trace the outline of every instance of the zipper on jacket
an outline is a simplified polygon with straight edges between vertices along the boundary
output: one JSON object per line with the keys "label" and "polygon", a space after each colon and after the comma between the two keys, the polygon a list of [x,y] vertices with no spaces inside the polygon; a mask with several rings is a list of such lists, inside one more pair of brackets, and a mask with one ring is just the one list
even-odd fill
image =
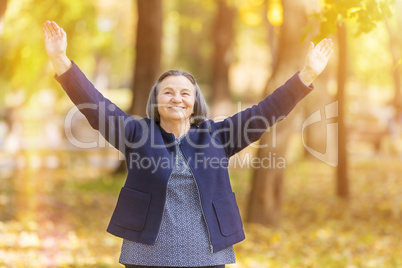
{"label": "zipper on jacket", "polygon": [[198,195],[201,209],[202,215],[204,219],[206,226],[206,227],[208,234],[208,238],[209,240],[211,253],[213,253],[213,246],[211,240],[210,232],[209,230],[208,223],[207,223],[203,208],[202,204],[201,197],[197,181],[196,180],[195,176],[189,164],[188,163],[187,159],[183,152],[181,148],[180,144],[179,142],[179,147],[181,152],[186,161],[193,176],[197,190]]}
{"label": "zipper on jacket", "polygon": [[166,202],[168,190],[168,185],[171,175],[176,164],[177,152],[176,153],[174,161],[174,164],[172,169],[170,173],[166,184],[166,188],[164,202],[163,211],[161,220],[158,230],[157,236],[155,240],[155,241],[154,245],[155,244],[159,236],[160,230],[162,224],[163,218],[165,211]]}
{"label": "zipper on jacket", "polygon": [[159,236],[160,230],[162,223],[165,210],[167,196],[168,188],[168,183],[170,179],[171,173],[170,174],[166,185],[166,189],[164,202],[163,211],[161,220],[158,230],[157,236],[155,240],[155,243],[153,244],[155,244]]}

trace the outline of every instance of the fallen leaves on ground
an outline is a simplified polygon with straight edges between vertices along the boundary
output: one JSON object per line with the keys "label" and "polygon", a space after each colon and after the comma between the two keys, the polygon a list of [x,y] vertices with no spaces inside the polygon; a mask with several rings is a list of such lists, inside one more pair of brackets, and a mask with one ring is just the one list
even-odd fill
{"label": "fallen leaves on ground", "polygon": [[[401,213],[402,207],[402,182],[400,176],[402,168],[398,160],[377,159],[351,162],[350,177],[351,198],[347,201],[338,199],[335,195],[335,175],[336,170],[324,164],[311,160],[289,165],[286,171],[281,225],[275,228],[245,222],[246,240],[235,246],[237,264],[226,265],[228,268],[305,267],[345,267],[349,268],[366,267],[401,267],[402,237]],[[51,182],[52,187],[41,187],[47,179],[51,180],[52,174],[42,175],[37,178],[32,177],[28,188],[13,192],[13,183],[8,183],[10,189],[3,188],[2,203],[7,212],[0,212],[0,267],[122,267],[118,262],[121,244],[121,240],[107,233],[106,228],[116,201],[119,189],[124,184],[124,174],[118,177],[106,176],[96,179],[83,180],[60,176],[57,182]],[[241,212],[244,213],[250,182],[250,172],[246,170],[232,170],[232,184],[240,205]]]}

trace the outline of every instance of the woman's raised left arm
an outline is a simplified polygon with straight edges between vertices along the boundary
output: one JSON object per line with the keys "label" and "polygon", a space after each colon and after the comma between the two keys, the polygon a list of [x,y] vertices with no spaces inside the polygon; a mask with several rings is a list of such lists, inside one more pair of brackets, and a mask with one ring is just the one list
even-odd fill
{"label": "woman's raised left arm", "polygon": [[312,83],[325,68],[332,53],[333,44],[331,39],[324,39],[315,46],[312,42],[308,51],[303,69],[299,72],[294,74],[290,79],[272,93],[257,104],[219,122],[214,122],[212,126],[212,135],[219,139],[229,157],[233,155],[249,145],[253,142],[259,140],[269,127],[277,123],[286,117],[301,99],[313,90]]}
{"label": "woman's raised left arm", "polygon": [[313,42],[311,42],[307,55],[305,59],[305,64],[302,70],[300,71],[299,76],[303,83],[308,86],[312,84],[315,79],[325,68],[333,52],[333,44],[331,39],[324,39],[318,43],[314,48]]}

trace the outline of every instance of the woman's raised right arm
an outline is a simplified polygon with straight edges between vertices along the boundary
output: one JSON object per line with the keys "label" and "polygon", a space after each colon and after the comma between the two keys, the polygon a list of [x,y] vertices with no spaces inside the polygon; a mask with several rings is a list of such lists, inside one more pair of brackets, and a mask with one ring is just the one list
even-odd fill
{"label": "woman's raised right arm", "polygon": [[66,54],[67,44],[67,36],[64,30],[58,26],[55,22],[46,21],[44,25],[43,32],[45,40],[45,45],[47,53],[58,76],[59,76],[66,72],[72,65]]}
{"label": "woman's raised right arm", "polygon": [[137,120],[123,111],[108,99],[103,96],[86,77],[74,62],[70,61],[66,55],[67,41],[67,36],[63,29],[54,22],[47,21],[44,26],[43,31],[45,39],[45,47],[57,75],[55,78],[60,83],[64,90],[72,101],[83,114],[93,128],[99,131],[106,140],[124,154],[127,152],[127,146],[133,147],[135,142],[137,129],[144,127],[139,125],[144,122]]}

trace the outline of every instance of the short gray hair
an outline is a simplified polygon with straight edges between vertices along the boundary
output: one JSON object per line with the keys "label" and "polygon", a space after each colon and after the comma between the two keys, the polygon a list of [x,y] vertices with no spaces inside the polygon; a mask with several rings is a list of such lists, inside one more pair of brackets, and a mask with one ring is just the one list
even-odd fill
{"label": "short gray hair", "polygon": [[170,76],[184,76],[194,85],[195,89],[195,95],[194,112],[190,118],[190,124],[198,126],[200,123],[204,122],[207,118],[208,108],[206,102],[200,89],[193,76],[189,73],[185,71],[179,70],[169,70],[163,73],[162,73],[155,84],[152,88],[148,100],[146,110],[147,116],[151,119],[158,123],[160,122],[160,116],[158,111],[157,98],[159,84],[166,78]]}

